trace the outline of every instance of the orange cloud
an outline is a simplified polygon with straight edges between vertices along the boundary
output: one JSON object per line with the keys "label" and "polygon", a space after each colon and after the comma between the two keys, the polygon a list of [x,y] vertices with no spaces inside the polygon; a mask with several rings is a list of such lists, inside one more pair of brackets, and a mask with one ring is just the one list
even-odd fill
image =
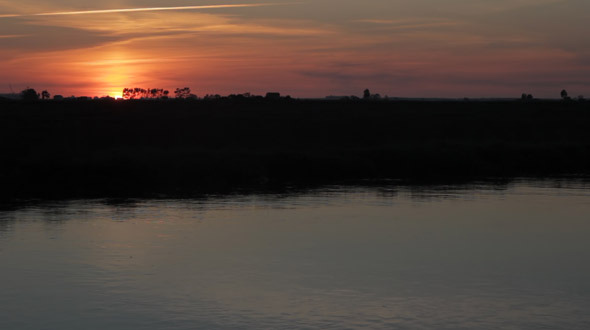
{"label": "orange cloud", "polygon": [[585,17],[571,16],[567,25],[539,26],[528,30],[524,22],[535,18],[519,11],[524,7],[542,12],[561,8],[558,1],[498,0],[496,10],[484,15],[483,5],[466,5],[465,12],[478,12],[473,16],[456,14],[463,9],[450,5],[434,13],[413,16],[386,10],[396,7],[381,1],[379,8],[370,0],[366,5],[354,7],[354,1],[341,1],[345,8],[309,3],[304,6],[283,7],[264,4],[253,8],[226,7],[223,13],[171,9],[161,10],[157,7],[82,11],[68,10],[42,10],[50,15],[20,17],[0,20],[0,59],[2,63],[0,81],[51,89],[52,94],[110,95],[125,87],[154,87],[171,89],[190,85],[197,94],[249,92],[262,94],[271,89],[296,96],[324,96],[328,94],[359,95],[364,88],[392,96],[486,96],[519,95],[526,90],[537,95],[553,95],[551,89],[590,85],[590,69],[584,60],[590,52],[584,41],[585,30],[572,37],[576,24],[585,26]]}

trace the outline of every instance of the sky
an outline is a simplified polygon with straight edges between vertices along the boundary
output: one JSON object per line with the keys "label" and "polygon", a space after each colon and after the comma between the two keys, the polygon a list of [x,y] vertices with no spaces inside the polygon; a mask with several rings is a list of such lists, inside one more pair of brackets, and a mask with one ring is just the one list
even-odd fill
{"label": "sky", "polygon": [[244,0],[91,0],[0,0],[0,94],[29,87],[67,96],[119,96],[124,87],[163,88],[171,90],[188,85],[196,95],[243,93],[264,94],[271,91],[298,97],[321,97],[329,95],[361,95],[364,89],[392,97],[519,97],[523,92],[546,98],[559,98],[561,89],[567,89],[571,96],[590,95],[590,30],[587,23],[590,4],[588,0]]}

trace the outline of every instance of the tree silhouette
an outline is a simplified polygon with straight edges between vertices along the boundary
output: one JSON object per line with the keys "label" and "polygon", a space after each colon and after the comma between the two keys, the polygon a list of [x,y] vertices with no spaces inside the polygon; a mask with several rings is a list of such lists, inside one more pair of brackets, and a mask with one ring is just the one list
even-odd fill
{"label": "tree silhouette", "polygon": [[21,96],[23,100],[29,101],[38,100],[39,98],[39,94],[35,91],[37,90],[30,88],[24,89],[26,90],[21,91]]}
{"label": "tree silhouette", "polygon": [[123,99],[167,99],[169,94],[168,90],[157,88],[150,88],[146,89],[142,88],[124,88],[122,93]]}
{"label": "tree silhouette", "polygon": [[561,92],[561,94],[560,94],[562,99],[568,99],[568,93],[564,88]]}
{"label": "tree silhouette", "polygon": [[168,92],[167,90],[161,89],[156,88],[154,89],[150,89],[149,92],[149,97],[152,98],[158,99],[163,98],[167,98]]}
{"label": "tree silhouette", "polygon": [[365,99],[369,99],[371,97],[371,93],[370,93],[369,89],[365,89],[363,93],[363,98]]}
{"label": "tree silhouette", "polygon": [[147,90],[142,88],[134,88],[134,92],[135,98],[139,99],[144,98],[147,94]]}
{"label": "tree silhouette", "polygon": [[41,93],[41,97],[43,100],[48,99],[50,98],[50,94],[47,90],[43,90]]}
{"label": "tree silhouette", "polygon": [[189,87],[186,87],[182,88],[176,88],[176,90],[174,92],[176,98],[180,99],[184,99],[196,97],[194,94],[191,94],[191,91]]}
{"label": "tree silhouette", "polygon": [[122,94],[123,98],[128,99],[140,99],[146,93],[142,93],[146,91],[145,90],[141,88],[124,88]]}

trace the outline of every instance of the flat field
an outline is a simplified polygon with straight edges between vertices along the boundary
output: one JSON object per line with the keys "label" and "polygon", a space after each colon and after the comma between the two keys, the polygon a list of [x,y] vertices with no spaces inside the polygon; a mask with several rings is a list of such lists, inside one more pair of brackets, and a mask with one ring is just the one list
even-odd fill
{"label": "flat field", "polygon": [[304,186],[334,183],[353,183],[394,179],[407,183],[430,183],[523,177],[586,176],[590,173],[590,101],[352,101],[270,100],[253,98],[249,99],[133,101],[50,101],[28,102],[0,101],[0,169],[1,193],[2,199],[181,195],[229,191],[236,189],[263,189],[286,186]]}

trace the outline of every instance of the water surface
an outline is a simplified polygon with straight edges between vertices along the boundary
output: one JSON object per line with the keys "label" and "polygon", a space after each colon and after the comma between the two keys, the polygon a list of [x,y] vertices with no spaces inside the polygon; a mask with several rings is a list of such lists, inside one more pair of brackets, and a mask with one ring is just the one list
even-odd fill
{"label": "water surface", "polygon": [[499,186],[492,185],[434,188],[331,188],[295,194],[211,197],[191,200],[139,200],[123,201],[89,200],[34,204],[0,212],[0,329],[121,329],[270,328],[517,329],[590,329],[590,192],[589,185],[578,182],[535,181]]}

